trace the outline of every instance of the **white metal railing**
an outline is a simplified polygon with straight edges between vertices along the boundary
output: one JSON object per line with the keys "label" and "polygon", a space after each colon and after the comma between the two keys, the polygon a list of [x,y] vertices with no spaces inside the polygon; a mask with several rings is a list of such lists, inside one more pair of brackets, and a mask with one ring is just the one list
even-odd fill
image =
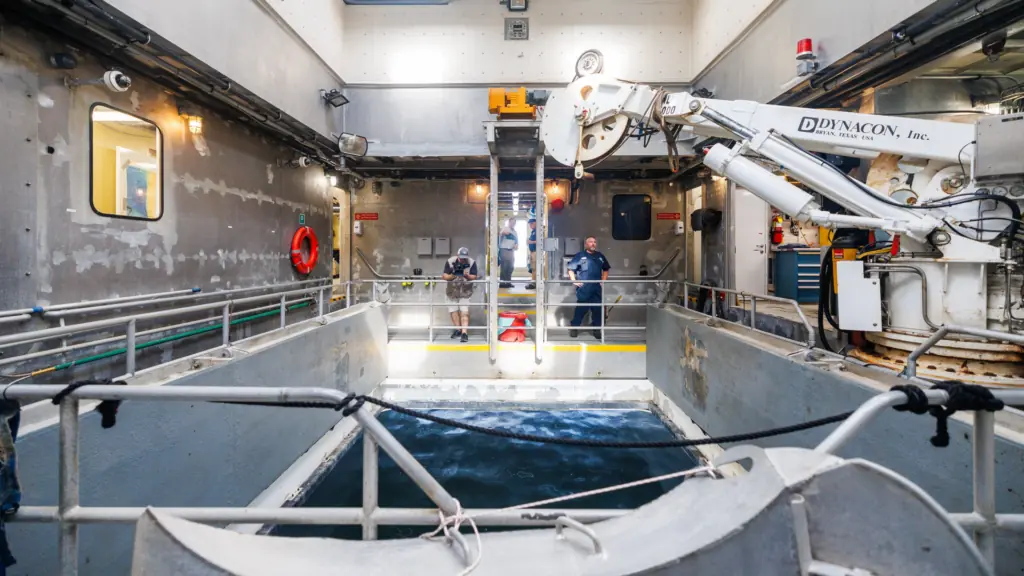
{"label": "white metal railing", "polygon": [[263,286],[231,289],[212,292],[197,292],[181,296],[165,297],[135,301],[127,301],[108,303],[95,302],[65,307],[46,307],[42,313],[42,317],[58,319],[103,312],[155,305],[170,304],[213,298],[218,298],[250,292],[290,288],[312,284],[323,284],[330,279],[324,278],[317,279],[275,284]]}
{"label": "white metal railing", "polygon": [[[221,311],[220,317],[222,334],[221,347],[229,347],[232,316],[252,314],[276,309],[280,309],[280,328],[284,328],[289,307],[315,298],[319,317],[327,312],[326,300],[331,289],[328,278],[317,279],[205,293],[200,293],[195,289],[63,305],[33,309],[35,314],[60,320],[61,326],[11,334],[0,335],[0,348],[4,348],[113,328],[124,327],[124,335],[68,345],[65,341],[60,347],[27,353],[0,359],[0,367],[44,357],[125,340],[126,375],[134,375],[136,370],[137,337],[217,321],[209,317],[170,326],[163,326],[141,332],[137,331],[137,323],[217,310]],[[177,304],[189,300],[228,296],[228,298],[208,303],[148,312],[143,312],[72,324],[65,324],[65,318],[72,315],[101,312],[143,306]],[[270,302],[277,302],[272,305],[232,312],[235,308]],[[237,298],[238,294],[266,290],[275,290],[269,293]],[[0,312],[16,318],[21,311]],[[190,293],[182,297],[181,292]]]}
{"label": "white metal railing", "polygon": [[201,288],[197,287],[194,288],[184,289],[148,294],[73,303],[68,303],[49,306],[37,306],[29,308],[14,310],[0,311],[0,318],[8,318],[14,316],[24,316],[31,317],[32,314],[42,313],[46,310],[65,310],[80,307],[104,304],[131,302],[141,300],[148,300],[179,295],[197,293],[201,292]]}
{"label": "white metal railing", "polygon": [[[204,386],[175,386],[159,387],[87,385],[79,388],[62,398],[59,408],[58,506],[22,506],[7,522],[58,523],[58,551],[61,576],[75,576],[78,572],[78,526],[87,523],[134,523],[145,511],[146,507],[103,507],[81,506],[79,494],[80,469],[79,454],[79,409],[81,400],[116,400],[178,402],[217,402],[273,404],[306,403],[344,404],[350,399],[343,391],[321,388],[283,388]],[[436,509],[382,508],[378,507],[378,447],[383,449],[447,517],[455,515],[460,508],[457,502],[441,485],[364,406],[351,413],[364,432],[363,500],[361,508],[164,508],[160,510],[184,519],[208,523],[225,523],[363,525],[363,539],[375,539],[378,525],[437,525],[438,518]],[[544,510],[544,518],[531,517],[522,510],[473,509],[461,511],[466,514],[482,514],[477,524],[499,526],[553,526],[558,518],[570,515],[580,522],[594,522],[625,515],[627,510]],[[9,400],[36,401],[54,398],[65,385],[6,385],[1,394]],[[471,558],[468,545],[457,535],[456,540],[464,549],[464,558]]]}
{"label": "white metal railing", "polygon": [[[603,286],[611,284],[651,284],[670,286],[680,284],[674,281],[647,279],[611,279],[605,280],[584,281],[560,280],[545,280],[543,289],[538,289],[535,293],[539,300],[536,304],[520,303],[499,303],[501,309],[537,309],[542,316],[551,308],[593,308],[591,314],[601,313],[601,327],[547,326],[547,322],[539,322],[533,326],[522,327],[516,326],[514,330],[535,331],[543,335],[543,341],[547,341],[547,335],[550,330],[566,331],[578,328],[600,330],[603,344],[606,331],[646,331],[645,326],[606,326],[605,317],[609,305],[616,307],[648,307],[652,302],[623,302],[607,303]],[[428,330],[428,341],[433,341],[434,330],[462,330],[462,326],[435,325],[435,311],[437,307],[448,307],[450,303],[438,301],[436,297],[436,286],[446,281],[430,276],[420,276],[411,278],[384,278],[361,280],[353,280],[342,282],[346,290],[346,306],[350,306],[359,299],[353,297],[352,287],[377,284],[389,286],[414,282],[424,282],[429,286],[428,300],[393,302],[390,297],[387,301],[375,300],[385,307],[428,308],[428,327],[388,324],[388,330]],[[602,303],[548,303],[548,284],[564,285],[586,283],[601,284]],[[467,283],[486,286],[483,293],[486,302],[472,302],[465,305],[471,308],[488,308],[492,280],[484,278]],[[486,331],[488,344],[496,336],[491,333],[491,326],[468,326],[466,331]]]}
{"label": "white metal railing", "polygon": [[[775,334],[758,329],[756,324],[757,314],[757,300],[782,303],[792,306],[800,321],[806,329],[807,337],[807,342],[797,342],[809,348],[815,348],[816,338],[814,329],[797,301],[790,299],[773,296],[757,294],[730,289],[684,282],[683,299],[685,308],[703,315],[709,315],[700,310],[689,308],[689,297],[691,288],[695,288],[699,291],[704,290],[710,291],[711,308],[711,317],[743,325],[742,320],[737,322],[718,316],[718,294],[728,294],[735,295],[744,302],[749,300],[751,304],[749,328],[755,331],[778,337],[782,337]],[[742,311],[746,307],[740,307]]]}
{"label": "white metal railing", "polygon": [[[345,282],[346,290],[346,307],[353,305],[358,299],[352,297],[352,287],[383,285],[388,287],[389,297],[387,301],[380,301],[373,295],[374,300],[387,308],[428,308],[428,323],[427,327],[388,324],[388,330],[427,330],[429,342],[434,340],[434,330],[450,330],[485,331],[489,343],[491,338],[489,326],[452,326],[441,324],[435,324],[435,311],[437,307],[446,307],[451,304],[444,302],[438,302],[436,296],[436,288],[439,283],[447,284],[444,280],[437,277],[417,277],[400,279],[386,278],[367,280],[358,279]],[[429,289],[428,301],[411,301],[393,302],[390,287],[396,284],[405,284],[412,282],[426,282]],[[483,293],[485,300],[490,296],[490,279],[478,279],[470,281],[462,281],[475,286],[484,286]],[[485,308],[490,305],[486,302],[471,302],[460,305],[472,308]]]}
{"label": "white metal railing", "polygon": [[[79,498],[79,400],[120,400],[174,402],[216,402],[272,404],[319,403],[336,406],[348,403],[351,397],[338,390],[319,388],[285,388],[198,386],[148,387],[87,385],[77,389],[62,398],[59,408],[58,506],[22,506],[8,521],[59,523],[58,545],[61,576],[76,576],[78,569],[78,526],[85,523],[133,523],[145,512],[145,507],[101,507],[81,506]],[[351,414],[363,431],[363,500],[360,508],[213,508],[209,507],[161,508],[163,512],[196,522],[219,523],[362,525],[364,540],[376,539],[378,525],[437,525],[438,517],[435,509],[380,508],[378,504],[378,447],[382,448],[448,518],[459,512],[459,504],[363,405]],[[977,547],[994,568],[996,534],[1024,532],[1024,514],[997,514],[995,504],[995,417],[991,412],[975,412],[973,450],[974,472],[974,512],[949,515],[965,529],[974,531]],[[585,524],[629,514],[630,510],[563,510],[545,509],[543,519],[520,510],[476,510],[461,511],[478,518],[477,524],[500,526],[550,526],[566,516]],[[907,402],[903,392],[886,392],[869,399],[814,449],[819,452],[832,454],[888,409]],[[5,398],[22,401],[37,401],[55,397],[65,385],[6,385],[1,392]],[[1008,404],[1024,404],[1024,390],[992,390],[994,395]],[[924,390],[930,404],[937,407],[949,401],[945,390]],[[469,547],[458,535],[455,541],[464,548],[464,558],[470,558]]]}
{"label": "white metal railing", "polygon": [[[544,337],[546,341],[549,330],[563,331],[584,330],[599,330],[601,343],[606,343],[606,331],[634,331],[646,332],[646,326],[608,326],[606,321],[609,304],[607,297],[606,285],[637,285],[650,284],[669,287],[680,284],[676,281],[649,279],[618,279],[610,278],[606,280],[545,280],[541,309],[545,312],[551,307],[580,308],[591,308],[590,313],[595,314],[600,313],[601,317],[600,327],[568,326],[556,326],[550,327],[545,324]],[[581,286],[588,284],[598,284],[600,289],[601,301],[597,303],[552,303],[547,301],[549,293],[547,289],[549,284]],[[612,307],[645,307],[662,302],[613,302]],[[670,287],[665,294],[671,294]]]}
{"label": "white metal railing", "polygon": [[[950,513],[951,517],[965,529],[973,531],[976,545],[995,571],[995,537],[1001,533],[1024,533],[1024,514],[996,514],[995,466],[995,413],[976,410],[973,417],[973,496],[974,510],[970,513]],[[887,409],[906,403],[908,397],[902,392],[892,391],[877,395],[863,404],[843,423],[814,449],[819,452],[832,454],[864,429]],[[1024,405],[1024,390],[990,389],[994,395],[1008,405]],[[949,399],[948,394],[943,390],[926,389],[925,393],[931,406],[944,405]]]}
{"label": "white metal railing", "polygon": [[[432,340],[433,330],[462,330],[462,326],[433,325],[434,308],[452,305],[448,302],[436,300],[435,286],[446,282],[435,277],[416,277],[399,279],[353,280],[340,283],[345,286],[346,307],[354,303],[359,299],[352,296],[352,286],[405,284],[413,282],[423,282],[429,285],[429,299],[394,302],[390,298],[386,301],[374,300],[387,307],[426,307],[430,313],[430,323],[426,328],[419,326],[404,326],[388,325],[388,330],[420,330],[427,329]],[[636,331],[645,331],[645,326],[604,326],[604,312],[608,306],[643,307],[660,302],[606,302],[596,303],[547,302],[547,290],[537,292],[544,295],[542,305],[526,303],[499,303],[500,308],[522,308],[522,310],[534,310],[539,307],[547,308],[554,307],[601,307],[601,327],[611,331],[619,330]],[[676,285],[680,282],[665,280],[643,280],[609,279],[607,280],[590,280],[574,282],[570,280],[547,280],[544,284],[600,284],[602,288],[601,293],[604,298],[604,284],[654,284],[666,286]],[[484,298],[488,298],[490,279],[480,279],[466,282],[487,286],[483,293]],[[463,304],[472,307],[486,307],[490,304],[486,301]],[[468,326],[469,331],[487,330],[488,326]],[[516,330],[535,330],[537,326],[527,327],[515,326]],[[554,330],[569,330],[568,326],[557,326]]]}

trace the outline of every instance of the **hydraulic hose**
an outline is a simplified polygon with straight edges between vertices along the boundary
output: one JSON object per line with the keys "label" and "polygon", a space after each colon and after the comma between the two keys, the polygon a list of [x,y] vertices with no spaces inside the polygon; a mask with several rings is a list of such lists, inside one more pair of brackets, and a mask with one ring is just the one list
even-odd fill
{"label": "hydraulic hose", "polygon": [[829,352],[836,352],[829,343],[824,325],[825,318],[828,317],[829,322],[834,328],[839,329],[829,311],[829,307],[832,291],[832,264],[831,255],[821,264],[819,275],[819,296],[817,316],[817,327],[819,339],[823,348]]}

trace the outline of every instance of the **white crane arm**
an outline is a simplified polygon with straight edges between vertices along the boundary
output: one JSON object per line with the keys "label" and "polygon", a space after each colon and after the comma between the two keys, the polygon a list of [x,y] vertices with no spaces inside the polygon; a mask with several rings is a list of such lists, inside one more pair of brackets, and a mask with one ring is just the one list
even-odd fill
{"label": "white crane arm", "polygon": [[734,138],[732,134],[706,118],[693,114],[690,107],[694,101],[723,115],[754,131],[761,132],[773,131],[782,134],[809,151],[865,158],[872,158],[883,152],[907,157],[941,161],[951,164],[968,163],[973,155],[974,125],[910,118],[769,105],[746,101],[733,101],[696,98],[688,93],[667,94],[661,113],[667,123],[683,125],[683,130],[700,136]]}
{"label": "white crane arm", "polygon": [[[886,229],[924,243],[944,225],[945,212],[942,208],[910,209],[867,189],[810,152],[830,153],[871,158],[882,152],[950,164],[969,162],[973,158],[974,128],[970,125],[917,119],[765,105],[752,102],[699,99],[688,93],[669,94],[646,85],[631,83],[600,75],[582,77],[548,100],[541,130],[547,152],[564,165],[575,166],[578,177],[582,176],[584,162],[598,161],[614,152],[626,137],[630,123],[643,123],[646,127],[676,125],[695,135],[727,138],[741,142],[733,151],[719,144],[709,150],[704,162],[714,171],[732,179],[795,218],[833,227],[842,226]],[[809,195],[741,156],[749,150],[777,163],[783,170],[853,213],[852,217],[823,212]],[[1000,259],[998,248],[942,232],[943,252],[947,258],[994,262]]]}

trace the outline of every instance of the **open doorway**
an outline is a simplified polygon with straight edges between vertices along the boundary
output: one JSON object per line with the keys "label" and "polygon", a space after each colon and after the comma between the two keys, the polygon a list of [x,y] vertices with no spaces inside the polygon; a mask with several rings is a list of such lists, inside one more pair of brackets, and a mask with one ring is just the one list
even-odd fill
{"label": "open doorway", "polygon": [[520,281],[530,279],[529,248],[528,242],[530,234],[530,229],[528,223],[529,213],[536,195],[523,193],[509,193],[507,197],[502,193],[499,206],[498,218],[499,230],[505,226],[509,218],[516,217],[516,222],[514,227],[518,240],[518,246],[514,255],[514,261],[513,280]]}

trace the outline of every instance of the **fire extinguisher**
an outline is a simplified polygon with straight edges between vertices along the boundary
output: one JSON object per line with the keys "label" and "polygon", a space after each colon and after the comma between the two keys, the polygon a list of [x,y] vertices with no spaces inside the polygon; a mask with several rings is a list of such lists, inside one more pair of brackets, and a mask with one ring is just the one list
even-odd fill
{"label": "fire extinguisher", "polygon": [[782,244],[784,236],[783,229],[783,219],[782,215],[774,215],[771,236],[771,240],[772,244],[777,245]]}

